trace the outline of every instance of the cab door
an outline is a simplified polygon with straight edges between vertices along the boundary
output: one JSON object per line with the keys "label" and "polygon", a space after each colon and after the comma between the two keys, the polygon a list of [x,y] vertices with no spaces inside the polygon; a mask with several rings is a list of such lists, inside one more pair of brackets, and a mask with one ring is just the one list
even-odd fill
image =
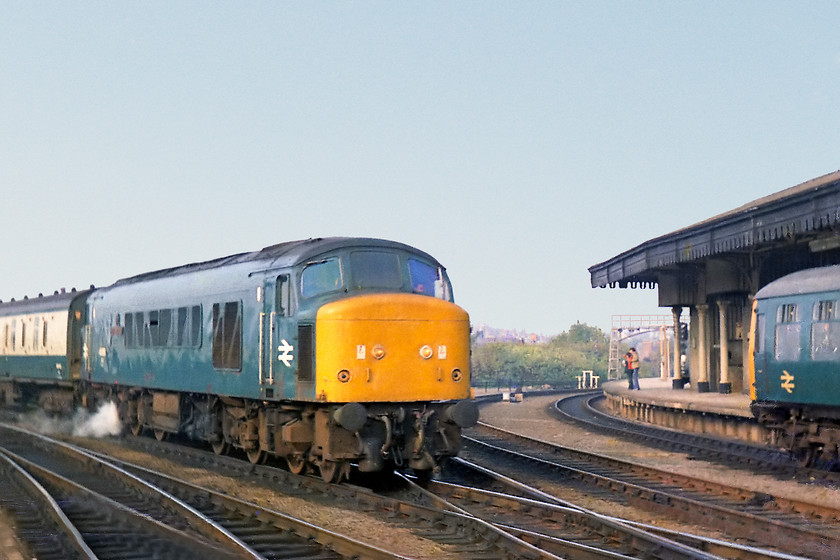
{"label": "cab door", "polygon": [[758,302],[754,299],[752,309],[750,335],[748,342],[750,360],[748,370],[750,386],[750,394],[751,400],[755,401],[758,394],[766,395],[766,386],[758,387],[758,383],[765,380],[766,358],[765,350],[766,340],[766,316],[764,312],[759,312],[758,307]]}
{"label": "cab door", "polygon": [[261,324],[262,342],[262,360],[261,393],[268,398],[293,398],[295,393],[295,384],[294,373],[296,366],[296,332],[293,314],[290,277],[287,273],[266,280],[265,285],[264,311]]}

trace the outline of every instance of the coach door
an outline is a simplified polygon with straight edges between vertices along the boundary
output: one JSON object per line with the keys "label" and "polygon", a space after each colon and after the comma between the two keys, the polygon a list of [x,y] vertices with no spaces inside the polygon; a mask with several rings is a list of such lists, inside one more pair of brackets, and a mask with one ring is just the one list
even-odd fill
{"label": "coach door", "polygon": [[296,365],[295,360],[296,331],[294,325],[289,275],[281,275],[266,282],[263,320],[261,326],[263,333],[262,392],[266,398],[291,398],[295,393],[295,380],[294,373]]}

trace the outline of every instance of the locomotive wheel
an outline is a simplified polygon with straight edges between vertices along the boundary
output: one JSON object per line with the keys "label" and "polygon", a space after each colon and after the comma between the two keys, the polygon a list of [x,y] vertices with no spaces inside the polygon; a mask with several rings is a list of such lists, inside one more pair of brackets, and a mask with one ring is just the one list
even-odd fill
{"label": "locomotive wheel", "polygon": [[246,454],[251,464],[261,464],[265,463],[267,458],[267,454],[263,450],[258,448],[246,451]]}
{"label": "locomotive wheel", "polygon": [[818,452],[818,448],[816,445],[812,444],[798,450],[797,449],[796,458],[796,462],[799,467],[810,467],[814,465]]}
{"label": "locomotive wheel", "polygon": [[344,462],[336,461],[322,460],[319,466],[320,473],[323,480],[328,483],[335,483],[339,481],[344,471]]}
{"label": "locomotive wheel", "polygon": [[413,472],[417,480],[417,485],[424,486],[432,480],[434,473],[434,469],[413,469]]}
{"label": "locomotive wheel", "polygon": [[130,432],[135,436],[139,436],[142,432],[143,431],[143,427],[142,423],[138,420],[130,424],[129,427]]}
{"label": "locomotive wheel", "polygon": [[219,440],[211,442],[211,447],[215,455],[223,455],[227,454],[229,447],[228,443],[223,440],[224,439],[219,439]]}
{"label": "locomotive wheel", "polygon": [[289,469],[293,474],[300,475],[305,474],[308,470],[308,465],[305,457],[301,456],[287,456],[286,459]]}
{"label": "locomotive wheel", "polygon": [[167,432],[161,429],[154,429],[154,435],[156,439],[156,440],[161,442],[165,440],[167,436]]}

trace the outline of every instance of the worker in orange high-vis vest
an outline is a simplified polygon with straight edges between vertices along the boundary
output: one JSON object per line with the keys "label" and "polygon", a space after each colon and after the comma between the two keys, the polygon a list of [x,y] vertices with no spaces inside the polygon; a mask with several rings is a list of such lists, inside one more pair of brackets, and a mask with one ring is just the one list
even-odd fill
{"label": "worker in orange high-vis vest", "polygon": [[640,363],[639,356],[635,348],[631,347],[629,351],[629,356],[630,366],[632,373],[632,389],[640,390],[639,381],[639,371]]}

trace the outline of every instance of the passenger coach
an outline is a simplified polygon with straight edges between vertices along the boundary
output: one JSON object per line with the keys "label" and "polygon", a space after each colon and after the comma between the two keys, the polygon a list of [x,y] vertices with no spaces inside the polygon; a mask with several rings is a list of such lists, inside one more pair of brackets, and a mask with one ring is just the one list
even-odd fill
{"label": "passenger coach", "polygon": [[81,377],[84,360],[88,358],[83,344],[87,291],[75,291],[67,292],[63,290],[50,296],[40,295],[36,298],[0,303],[0,385],[0,402],[8,405],[20,402],[35,403],[48,412],[67,413],[73,410],[74,382]]}

